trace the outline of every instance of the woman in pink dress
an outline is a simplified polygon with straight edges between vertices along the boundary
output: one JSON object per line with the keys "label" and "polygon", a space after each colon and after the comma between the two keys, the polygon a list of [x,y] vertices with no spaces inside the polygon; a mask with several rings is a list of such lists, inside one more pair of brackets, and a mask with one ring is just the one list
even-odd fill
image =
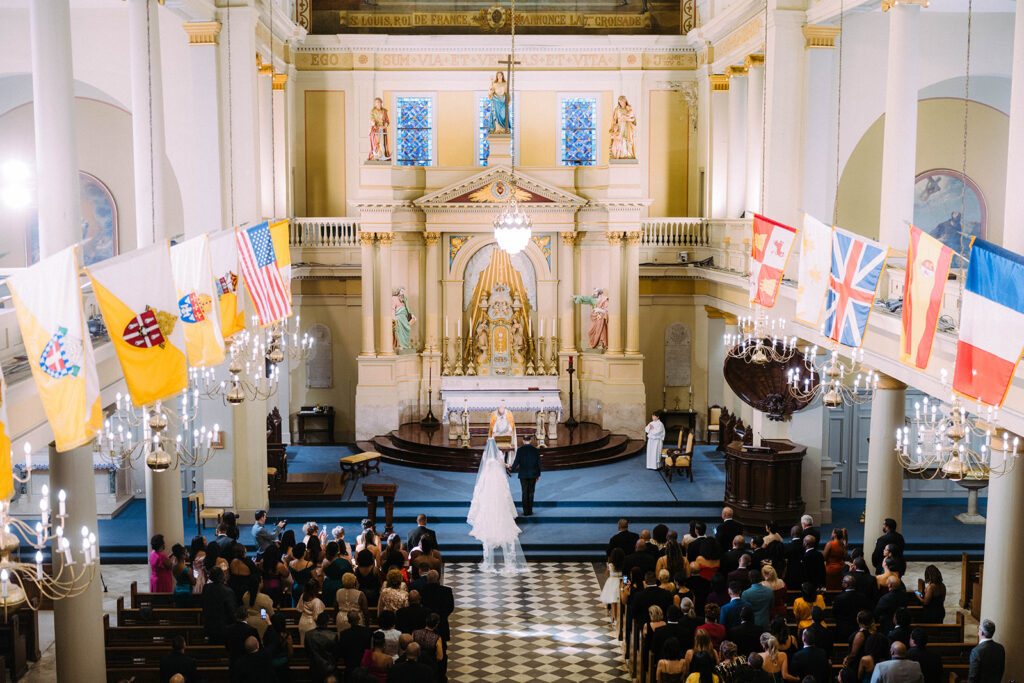
{"label": "woman in pink dress", "polygon": [[163,534],[157,534],[151,538],[151,552],[149,558],[149,564],[151,569],[150,586],[150,592],[159,593],[169,593],[173,592],[172,560],[165,552],[165,543]]}

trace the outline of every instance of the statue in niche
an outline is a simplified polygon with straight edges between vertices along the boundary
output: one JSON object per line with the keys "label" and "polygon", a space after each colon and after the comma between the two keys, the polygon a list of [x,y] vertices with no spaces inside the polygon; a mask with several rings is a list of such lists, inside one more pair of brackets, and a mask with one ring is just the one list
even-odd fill
{"label": "statue in niche", "polygon": [[371,110],[369,118],[370,124],[370,149],[367,159],[369,161],[385,161],[391,158],[387,136],[390,123],[388,111],[384,106],[381,97],[375,97],[374,106]]}
{"label": "statue in niche", "polygon": [[498,71],[491,81],[488,96],[491,106],[490,118],[488,128],[488,133],[508,134],[511,130],[509,118],[509,105],[510,99],[507,81],[504,72]]}
{"label": "statue in niche", "polygon": [[477,325],[476,332],[476,339],[474,348],[477,358],[477,364],[481,365],[485,363],[489,353],[489,333],[486,321],[482,321]]}
{"label": "statue in niche", "polygon": [[602,288],[594,288],[592,296],[576,295],[572,298],[575,304],[588,304],[592,306],[590,327],[588,331],[589,346],[593,349],[606,349],[608,341],[608,316],[609,298]]}
{"label": "statue in niche", "polygon": [[610,158],[617,159],[635,159],[635,143],[636,117],[631,106],[625,96],[619,96],[617,105],[612,114],[610,131],[611,137]]}
{"label": "statue in niche", "polygon": [[393,315],[393,339],[395,348],[402,349],[411,349],[411,325],[416,322],[416,318],[408,308],[405,287],[399,287],[393,291],[392,301]]}

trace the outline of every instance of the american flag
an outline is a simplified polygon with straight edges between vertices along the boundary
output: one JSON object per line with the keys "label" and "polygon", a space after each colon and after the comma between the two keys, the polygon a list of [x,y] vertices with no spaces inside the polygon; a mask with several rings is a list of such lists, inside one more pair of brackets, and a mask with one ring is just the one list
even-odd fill
{"label": "american flag", "polygon": [[291,304],[279,270],[268,223],[264,222],[251,228],[238,230],[236,234],[240,268],[261,324],[268,325],[291,316]]}
{"label": "american flag", "polygon": [[833,340],[850,347],[860,347],[862,343],[881,272],[889,251],[880,244],[854,235],[837,227],[833,232],[831,258],[831,269],[827,294],[823,334]]}

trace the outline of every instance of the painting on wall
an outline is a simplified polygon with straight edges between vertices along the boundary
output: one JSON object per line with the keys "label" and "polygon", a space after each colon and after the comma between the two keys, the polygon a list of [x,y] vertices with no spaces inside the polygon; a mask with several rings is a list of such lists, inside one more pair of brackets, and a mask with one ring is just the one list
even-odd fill
{"label": "painting on wall", "polygon": [[[116,203],[108,188],[95,176],[79,170],[81,216],[82,220],[82,237],[83,265],[87,266],[117,255],[118,235],[118,224]],[[32,217],[29,225],[28,242],[28,263],[33,264],[39,260],[39,247],[38,214]]]}
{"label": "painting on wall", "polygon": [[[971,236],[985,239],[987,211],[984,196],[976,183],[959,172],[948,169],[935,169],[918,175],[915,181],[913,219],[916,226],[938,239],[958,253],[961,251],[961,230],[964,234],[964,249]],[[959,257],[954,257],[954,268],[958,265]]]}

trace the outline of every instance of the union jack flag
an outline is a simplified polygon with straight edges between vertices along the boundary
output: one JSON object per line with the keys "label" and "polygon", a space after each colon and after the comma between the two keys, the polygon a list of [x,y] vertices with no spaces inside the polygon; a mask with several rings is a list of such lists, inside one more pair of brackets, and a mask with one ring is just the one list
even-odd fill
{"label": "union jack flag", "polygon": [[261,324],[265,326],[291,316],[292,312],[288,294],[280,273],[268,223],[264,222],[251,228],[238,230],[236,234],[240,268],[245,280]]}
{"label": "union jack flag", "polygon": [[888,249],[876,242],[862,238],[837,227],[833,232],[830,275],[826,300],[823,334],[844,345],[856,348],[861,346],[882,269],[888,254]]}

